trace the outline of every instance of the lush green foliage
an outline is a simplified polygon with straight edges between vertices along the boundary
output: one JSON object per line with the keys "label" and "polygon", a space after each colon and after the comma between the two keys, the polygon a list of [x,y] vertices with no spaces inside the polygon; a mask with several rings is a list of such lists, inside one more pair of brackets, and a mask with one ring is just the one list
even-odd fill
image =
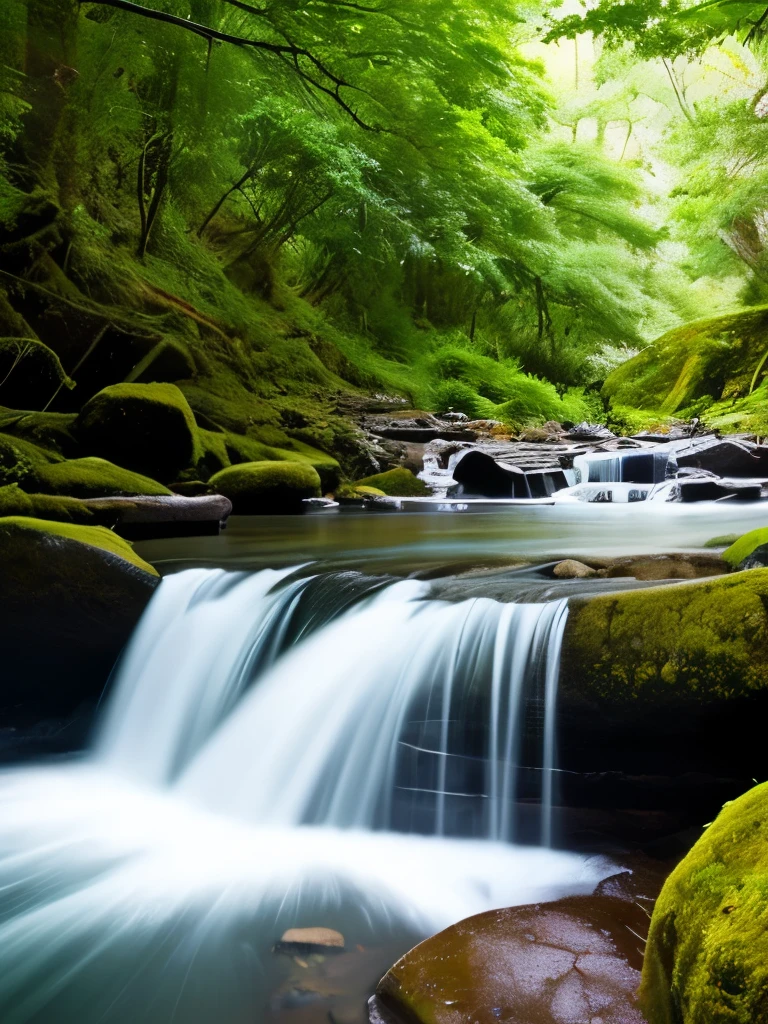
{"label": "lush green foliage", "polygon": [[[271,383],[295,393],[345,380],[354,386],[395,390],[425,405],[449,404],[487,415],[506,407],[512,421],[590,411],[576,393],[561,410],[557,395],[530,372],[564,387],[589,383],[599,372],[591,357],[648,341],[650,324],[675,322],[682,304],[665,286],[657,249],[663,235],[648,214],[646,188],[637,168],[609,157],[598,142],[569,143],[554,130],[559,105],[542,63],[527,56],[523,45],[539,32],[542,8],[498,0],[385,0],[275,0],[263,4],[216,0],[155,0],[143,7],[128,1],[10,0],[1,11],[4,121],[0,170],[0,211],[8,238],[3,266],[39,281],[38,303],[51,292],[77,307],[95,302],[119,308],[135,329],[160,329],[167,343],[199,350],[194,335],[203,335],[207,351],[234,335],[245,343],[231,367],[248,392],[272,400]],[[84,353],[71,338],[61,341],[44,324],[37,331],[69,372]],[[26,313],[9,278],[9,308],[0,305],[6,334],[21,337]],[[275,335],[320,336],[325,373],[300,345],[276,346]],[[446,374],[439,354],[447,342],[446,360],[459,348],[484,371]],[[85,393],[68,403],[59,395],[55,408],[76,408]]]}

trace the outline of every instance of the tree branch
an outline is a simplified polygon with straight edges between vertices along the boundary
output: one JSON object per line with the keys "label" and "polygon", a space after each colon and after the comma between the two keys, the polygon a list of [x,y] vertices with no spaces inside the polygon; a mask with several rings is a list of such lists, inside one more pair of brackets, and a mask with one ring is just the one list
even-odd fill
{"label": "tree branch", "polygon": [[[150,19],[173,25],[197,35],[209,41],[213,40],[269,53],[292,63],[299,77],[314,88],[328,96],[361,128],[368,131],[382,130],[366,123],[340,95],[340,88],[357,88],[350,83],[336,75],[318,58],[307,49],[291,43],[281,44],[234,35],[164,12],[140,5],[129,0],[80,0],[78,2],[110,7]],[[325,86],[300,66],[300,58],[309,61],[330,86]],[[239,0],[224,0],[245,10],[250,7]],[[255,7],[251,13],[260,13]]]}

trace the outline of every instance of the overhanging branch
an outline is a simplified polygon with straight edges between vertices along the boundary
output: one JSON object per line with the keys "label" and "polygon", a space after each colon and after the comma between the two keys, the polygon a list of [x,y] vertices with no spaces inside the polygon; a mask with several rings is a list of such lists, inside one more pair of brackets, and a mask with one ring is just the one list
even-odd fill
{"label": "overhanging branch", "polygon": [[[233,35],[193,21],[135,3],[131,0],[80,0],[78,2],[110,7],[149,19],[166,23],[193,33],[210,42],[214,40],[236,46],[268,53],[291,62],[298,76],[309,85],[328,96],[357,124],[365,130],[374,131],[380,130],[366,123],[340,95],[341,88],[357,88],[335,74],[309,50],[289,42],[279,43]],[[240,0],[224,0],[228,3],[255,14],[263,13]],[[319,75],[319,81],[301,65],[302,60],[308,61]]]}

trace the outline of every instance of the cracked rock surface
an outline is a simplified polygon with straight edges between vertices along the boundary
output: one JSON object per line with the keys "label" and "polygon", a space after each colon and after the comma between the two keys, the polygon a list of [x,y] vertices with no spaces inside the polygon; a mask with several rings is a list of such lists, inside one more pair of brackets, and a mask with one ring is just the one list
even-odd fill
{"label": "cracked rock surface", "polygon": [[466,919],[418,945],[393,966],[380,983],[370,1005],[371,1021],[389,1024],[487,1024],[645,1024],[636,1000],[648,917],[635,903],[607,895],[568,897],[555,902],[491,911]]}

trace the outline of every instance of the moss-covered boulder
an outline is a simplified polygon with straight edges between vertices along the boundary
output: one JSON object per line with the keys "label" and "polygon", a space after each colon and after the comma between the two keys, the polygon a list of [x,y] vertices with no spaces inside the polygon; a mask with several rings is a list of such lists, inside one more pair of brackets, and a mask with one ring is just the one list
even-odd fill
{"label": "moss-covered boulder", "polygon": [[0,695],[3,706],[37,707],[43,715],[76,708],[82,701],[97,699],[118,656],[150,598],[159,578],[152,567],[138,558],[129,544],[107,529],[18,517],[0,518],[0,640],[4,656]]}
{"label": "moss-covered boulder", "polygon": [[118,384],[106,388],[89,400],[80,412],[74,426],[77,438],[89,454],[99,456],[126,468],[164,482],[172,482],[182,470],[196,463],[199,453],[196,421],[188,402],[177,386],[165,383],[146,384]]}
{"label": "moss-covered boulder", "polygon": [[432,493],[429,487],[409,470],[404,468],[397,468],[383,473],[373,475],[357,481],[354,485],[356,488],[363,487],[373,488],[385,495],[396,497],[423,497],[428,496]]}
{"label": "moss-covered boulder", "polygon": [[751,531],[731,543],[729,547],[723,552],[722,557],[726,563],[735,569],[747,569],[764,567],[768,566],[768,527]]}
{"label": "moss-covered boulder", "polygon": [[39,494],[27,494],[17,483],[0,487],[0,517],[17,516],[30,517],[43,520],[55,520],[63,523],[94,524],[94,512],[80,499]]}
{"label": "moss-covered boulder", "polygon": [[768,421],[765,411],[766,387],[761,385],[768,370],[768,360],[763,361],[768,347],[768,307],[762,306],[733,314],[689,323],[667,333],[632,359],[620,365],[606,378],[602,394],[616,409],[629,408],[654,411],[660,420],[673,415],[691,415],[706,412],[707,422],[723,429],[761,429]]}
{"label": "moss-covered boulder", "polygon": [[121,495],[168,495],[172,493],[169,489],[155,480],[96,457],[54,462],[40,467],[29,480],[28,487],[47,494],[85,498]]}
{"label": "moss-covered boulder", "polygon": [[565,685],[599,698],[634,704],[658,704],[659,700],[672,697],[693,703],[741,697],[768,688],[768,570],[763,569],[671,586],[572,601],[565,637],[562,664]]}
{"label": "moss-covered boulder", "polygon": [[653,913],[642,977],[641,1003],[650,1024],[766,1024],[768,1020],[768,784],[762,784],[726,806],[667,880]]}
{"label": "moss-covered boulder", "polygon": [[281,462],[257,461],[230,467],[214,475],[209,482],[210,488],[231,500],[235,514],[279,514],[301,512],[303,499],[320,496],[321,482],[317,471],[309,465],[296,462]]}

